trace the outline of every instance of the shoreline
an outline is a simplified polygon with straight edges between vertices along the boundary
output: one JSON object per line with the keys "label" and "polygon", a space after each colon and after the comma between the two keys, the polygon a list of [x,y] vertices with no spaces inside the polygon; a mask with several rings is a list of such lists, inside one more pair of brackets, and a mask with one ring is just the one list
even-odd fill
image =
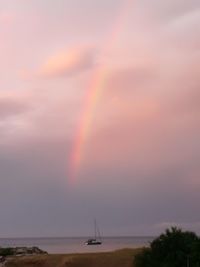
{"label": "shoreline", "polygon": [[2,266],[9,267],[24,267],[28,266],[35,267],[50,267],[55,266],[63,267],[67,266],[74,267],[83,267],[87,266],[96,267],[103,267],[107,266],[112,267],[133,267],[134,256],[140,252],[144,247],[139,247],[137,248],[126,248],[118,250],[107,252],[92,252],[80,253],[58,254],[51,254],[37,255],[21,256],[17,256],[9,257],[6,261]]}
{"label": "shoreline", "polygon": [[89,246],[85,245],[86,238],[79,238],[63,238],[62,239],[58,238],[42,239],[44,238],[36,239],[18,239],[2,240],[0,237],[0,247],[31,247],[36,246],[42,250],[50,254],[65,254],[94,252],[108,252],[125,248],[136,248],[145,246],[149,246],[149,245],[153,238],[147,237],[103,237],[103,241],[101,246]]}

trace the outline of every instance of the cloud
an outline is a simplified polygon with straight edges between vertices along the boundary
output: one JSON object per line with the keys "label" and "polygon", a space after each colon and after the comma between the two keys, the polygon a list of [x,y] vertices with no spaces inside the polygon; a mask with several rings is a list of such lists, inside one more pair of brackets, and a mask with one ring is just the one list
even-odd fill
{"label": "cloud", "polygon": [[90,48],[86,48],[78,47],[79,48],[75,48],[69,49],[65,51],[60,52],[48,58],[44,64],[41,67],[38,73],[38,76],[44,78],[51,78],[64,77],[74,75],[84,71],[93,67],[95,63],[95,55],[94,50]]}
{"label": "cloud", "polygon": [[[62,86],[57,83],[57,81],[52,81],[50,85],[54,84],[51,89],[49,85],[48,90],[42,86],[26,90],[22,90],[18,89],[14,90],[4,90],[0,91],[0,145],[8,146],[12,145],[23,146],[27,142],[31,143],[40,140],[44,142],[50,140],[53,142],[59,140],[71,140],[73,134],[79,118],[80,110],[82,106],[82,97],[83,93],[68,84],[66,89],[66,85]],[[57,88],[59,88],[59,95],[57,89]],[[75,95],[79,93],[81,95]]]}
{"label": "cloud", "polygon": [[[134,70],[134,68],[118,70],[113,72],[102,95],[102,98],[96,109],[95,117],[87,143],[84,163],[82,167],[83,171],[96,168],[96,172],[103,170],[111,171],[117,169],[125,173],[120,183],[130,179],[130,173],[134,178],[134,184],[146,182],[148,175],[153,184],[166,179],[166,176],[162,179],[163,173],[174,170],[180,177],[182,183],[187,187],[187,181],[190,177],[191,182],[190,186],[197,183],[197,179],[199,172],[199,168],[195,167],[199,161],[199,149],[198,142],[200,130],[199,123],[199,90],[197,85],[200,82],[198,76],[194,74],[193,69],[197,64],[191,64],[192,70],[185,73],[186,68],[180,69],[178,73],[173,77],[166,77],[169,83],[165,84],[162,79],[158,79],[157,74],[157,70],[146,69],[142,70]],[[168,178],[170,182],[174,179],[174,175]],[[161,69],[166,67],[166,65],[161,65]],[[154,175],[159,172],[161,175]],[[117,179],[121,179],[119,174]],[[108,179],[106,175],[103,176]]]}
{"label": "cloud", "polygon": [[199,2],[198,0],[183,1],[181,0],[170,0],[166,2],[162,2],[158,0],[152,0],[150,1],[146,0],[142,0],[139,5],[143,5],[143,9],[146,9],[152,13],[155,19],[161,23],[162,22],[167,23],[172,20],[177,19],[177,18],[193,11],[194,11],[200,7]]}
{"label": "cloud", "polygon": [[181,222],[176,221],[174,222],[162,222],[154,225],[155,229],[162,231],[162,232],[166,230],[166,228],[171,228],[169,227],[176,226],[182,228],[185,230],[200,231],[200,221],[188,222],[190,221],[186,222]]}
{"label": "cloud", "polygon": [[8,11],[5,10],[1,11],[0,12],[0,22],[3,23],[4,27],[6,24],[7,26],[12,25],[15,19],[15,15],[12,11]]}
{"label": "cloud", "polygon": [[108,79],[105,91],[106,91],[106,94],[118,94],[121,90],[121,94],[134,93],[134,95],[136,91],[141,91],[145,84],[150,83],[154,78],[155,80],[156,72],[155,67],[151,65],[149,67],[147,63],[146,67],[129,66],[129,67],[124,68],[120,68],[116,70],[112,71],[112,72],[108,78]]}
{"label": "cloud", "polygon": [[171,21],[167,24],[166,28],[167,32],[167,36],[173,41],[173,45],[177,44],[177,47],[183,49],[183,48],[188,49],[188,48],[192,50],[194,52],[198,51],[200,47],[200,37],[199,39],[200,33],[199,27],[200,19],[200,7],[190,12],[185,13],[181,16],[176,17]]}
{"label": "cloud", "polygon": [[[11,24],[12,20],[9,14],[0,15],[0,21],[11,26],[8,31],[4,31],[1,46],[1,86],[0,97],[0,167],[1,171],[0,204],[4,215],[1,230],[4,235],[18,234],[37,235],[41,233],[47,235],[69,233],[86,234],[84,223],[97,212],[105,224],[109,221],[107,233],[131,234],[145,222],[146,233],[153,229],[155,223],[166,222],[199,221],[199,172],[199,138],[200,134],[199,121],[200,102],[199,87],[199,36],[197,27],[199,20],[198,0],[185,1],[179,0],[171,0],[165,3],[158,0],[142,0],[132,5],[126,17],[126,22],[118,28],[115,24],[118,5],[114,0],[108,2],[103,0],[96,3],[89,0],[83,3],[86,13],[73,1],[62,1],[61,5],[50,6],[46,0],[45,3],[31,1],[23,6],[14,1],[18,23]],[[61,51],[60,47],[66,47],[78,41],[98,45],[98,60],[103,64],[102,90],[92,114],[93,118],[83,152],[83,160],[76,187],[68,189],[67,178],[67,170],[71,151],[80,119],[85,115],[84,108],[91,80],[93,81],[96,70],[92,71],[96,63],[96,50],[90,46],[77,46]],[[52,222],[50,229],[45,232],[48,220]],[[21,73],[23,80],[17,76],[18,70],[25,68]],[[106,13],[106,19],[102,21],[102,14]],[[52,205],[51,213],[47,212]],[[77,221],[77,229],[73,224]],[[17,228],[16,220],[21,229]],[[140,228],[141,234],[145,228]]]}
{"label": "cloud", "polygon": [[5,98],[1,98],[0,96],[0,120],[10,117],[18,115],[23,113],[29,109],[27,104],[22,101],[20,101],[15,99]]}

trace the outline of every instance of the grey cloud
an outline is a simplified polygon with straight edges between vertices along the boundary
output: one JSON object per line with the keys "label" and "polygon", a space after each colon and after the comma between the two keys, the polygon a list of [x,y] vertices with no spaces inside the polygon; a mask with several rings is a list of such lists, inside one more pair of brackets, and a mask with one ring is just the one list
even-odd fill
{"label": "grey cloud", "polygon": [[28,104],[23,101],[18,100],[10,98],[0,98],[0,120],[6,120],[7,118],[17,116],[24,113],[28,112],[31,108]]}
{"label": "grey cloud", "polygon": [[[131,164],[115,164],[115,168],[98,166],[90,162],[89,168],[84,169],[75,189],[68,184],[67,165],[71,148],[71,140],[44,140],[31,140],[27,143],[20,143],[15,146],[1,147],[0,152],[1,183],[0,190],[0,210],[5,215],[0,218],[1,226],[1,236],[46,236],[83,235],[91,231],[90,227],[92,218],[97,217],[102,227],[104,234],[125,234],[157,234],[161,228],[154,228],[155,224],[161,221],[186,221],[188,217],[192,221],[199,221],[199,190],[198,186],[190,192],[190,187],[184,183],[188,178],[197,158],[192,148],[191,159],[178,163],[172,160],[170,165],[166,156],[164,165],[154,165],[152,169],[145,170],[147,162],[159,148],[158,139],[151,139],[153,150],[142,150],[149,153],[143,154],[142,164],[139,169],[133,154],[137,152],[137,147],[133,146],[132,154],[125,156],[123,150],[118,147],[121,137],[137,142],[134,129],[130,127],[130,119],[115,127],[111,126],[112,130],[106,138],[110,145],[104,144],[102,148],[106,154],[114,146],[117,153],[128,161],[132,155]],[[155,127],[155,132],[160,131],[161,124],[157,120],[153,126],[150,121],[144,130],[146,139],[151,138],[149,126]],[[167,141],[167,145],[172,152],[168,156],[175,154],[177,138],[171,143],[170,136],[163,136],[162,142]],[[102,144],[99,136],[95,134],[93,142]],[[104,128],[100,134],[105,135],[108,130]],[[184,144],[190,141],[184,137]],[[160,146],[161,154],[166,152]],[[141,127],[138,131],[142,134]],[[95,155],[99,152],[97,148]],[[131,135],[127,135],[128,131]]]}
{"label": "grey cloud", "polygon": [[28,105],[23,102],[14,99],[6,98],[0,98],[0,119],[5,119],[7,117],[14,116],[25,112],[29,109]]}
{"label": "grey cloud", "polygon": [[184,1],[180,0],[174,0],[176,1],[170,0],[165,2],[157,0],[153,0],[149,1],[147,0],[143,0],[139,3],[143,5],[143,9],[148,9],[153,14],[154,18],[164,23],[167,23],[185,15],[188,13],[192,12],[199,8],[200,8],[200,5],[198,0],[188,0]]}
{"label": "grey cloud", "polygon": [[[66,213],[68,204],[65,196],[68,195],[67,172],[66,162],[69,151],[69,145],[67,141],[40,141],[35,140],[26,144],[22,142],[15,146],[9,145],[0,146],[0,165],[1,175],[0,198],[0,208],[4,216],[1,216],[0,221],[2,226],[1,233],[4,236],[45,235],[45,230],[46,226],[54,229],[54,222],[61,216]],[[48,220],[52,222],[47,226]],[[66,215],[65,222],[66,223],[67,217]],[[48,236],[50,232],[46,233]]]}
{"label": "grey cloud", "polygon": [[177,47],[187,50],[190,49],[193,53],[197,52],[198,53],[200,46],[200,37],[199,39],[200,33],[199,25],[200,23],[200,6],[199,8],[175,18],[174,20],[170,21],[167,25],[164,32],[173,43],[177,45]]}
{"label": "grey cloud", "polygon": [[[111,232],[111,233],[116,234],[111,228],[119,228],[124,225],[129,229],[127,233],[130,234],[130,228],[132,227],[133,234],[137,234],[134,229],[139,225],[146,224],[145,229],[152,229],[146,233],[152,233],[153,225],[157,222],[164,220],[173,221],[185,221],[189,218],[191,221],[195,221],[199,220],[199,199],[198,190],[200,189],[193,190],[193,195],[190,194],[190,189],[186,186],[179,182],[180,176],[184,174],[181,168],[165,169],[165,175],[162,171],[158,172],[154,171],[144,175],[141,174],[134,170],[134,164],[131,172],[122,171],[117,170],[103,171],[99,172],[99,170],[94,168],[90,175],[94,176],[95,182],[91,180],[90,187],[88,190],[86,204],[92,210],[91,206],[93,205],[98,211],[98,213]],[[135,182],[136,178],[142,181],[139,183]],[[95,199],[93,194],[90,193],[95,191]],[[143,227],[142,232],[146,232]],[[103,177],[107,177],[104,181]],[[89,173],[84,174],[89,176]],[[91,200],[94,199],[95,203]]]}

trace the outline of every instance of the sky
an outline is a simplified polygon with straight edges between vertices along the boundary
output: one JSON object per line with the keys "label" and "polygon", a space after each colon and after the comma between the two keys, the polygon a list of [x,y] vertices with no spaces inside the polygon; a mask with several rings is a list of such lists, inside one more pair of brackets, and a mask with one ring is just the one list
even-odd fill
{"label": "sky", "polygon": [[200,0],[95,0],[0,0],[0,213],[0,237],[16,237],[89,236],[93,230],[93,221],[95,217],[104,236],[134,235],[156,235],[173,224],[200,234],[200,74]]}

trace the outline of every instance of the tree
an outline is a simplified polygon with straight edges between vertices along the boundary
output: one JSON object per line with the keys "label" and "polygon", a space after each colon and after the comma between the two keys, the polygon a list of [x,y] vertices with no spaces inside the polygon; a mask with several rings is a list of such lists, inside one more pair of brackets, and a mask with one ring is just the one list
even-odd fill
{"label": "tree", "polygon": [[145,249],[139,254],[135,257],[134,264],[135,267],[200,267],[200,239],[195,233],[187,231],[183,232],[180,228],[172,227],[171,229],[167,229],[164,234],[162,234],[157,238],[150,243],[150,248]]}

